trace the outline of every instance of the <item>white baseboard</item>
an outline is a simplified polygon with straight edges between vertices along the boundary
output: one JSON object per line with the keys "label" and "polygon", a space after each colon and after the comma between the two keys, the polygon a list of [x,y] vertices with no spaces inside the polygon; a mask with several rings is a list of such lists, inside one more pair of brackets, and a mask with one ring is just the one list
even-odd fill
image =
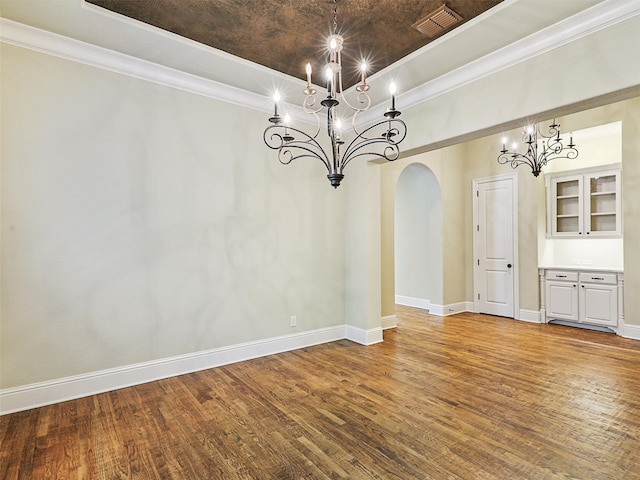
{"label": "white baseboard", "polygon": [[371,345],[377,343],[383,342],[383,330],[381,327],[368,330],[361,329],[361,328],[350,325],[346,325],[345,330],[346,334],[344,338],[363,345]]}
{"label": "white baseboard", "polygon": [[[207,369],[251,359],[343,339],[347,339],[363,345],[370,345],[384,341],[382,335],[383,329],[396,327],[396,315],[383,317],[382,327],[366,330],[350,325],[343,325],[225,347],[105,370],[12,388],[0,390],[0,415],[6,414],[101,393],[174,376]],[[625,324],[621,330],[621,336],[633,339],[640,340],[640,325]],[[463,304],[469,312],[469,302],[447,305],[446,310],[464,311]],[[535,311],[526,311],[524,316],[521,309],[521,320],[533,321]],[[445,312],[445,307],[436,306],[439,312]]]}
{"label": "white baseboard", "polygon": [[467,302],[459,302],[457,303],[443,305],[431,304],[429,311],[430,314],[440,316],[448,316],[467,311]]}
{"label": "white baseboard", "polygon": [[530,310],[520,309],[518,316],[516,319],[519,320],[534,323],[542,323],[541,318],[542,318],[539,311],[534,311]]}
{"label": "white baseboard", "polygon": [[397,327],[397,317],[394,313],[394,315],[390,315],[388,316],[382,317],[381,322],[381,326],[383,330],[384,330]]}
{"label": "white baseboard", "polygon": [[430,310],[431,306],[431,300],[414,297],[405,296],[399,295],[395,295],[395,303],[401,305],[418,308]]}
{"label": "white baseboard", "polygon": [[0,415],[11,413],[118,389],[144,383],[260,357],[347,338],[363,345],[368,345],[382,341],[382,328],[367,331],[346,325],[332,327],[208,350],[147,362],[73,376],[12,388],[0,390]]}
{"label": "white baseboard", "polygon": [[430,300],[407,296],[395,295],[395,303],[401,305],[424,309],[428,310],[430,314],[438,316],[446,316],[468,311],[473,313],[474,303],[465,301],[451,304],[443,305],[433,304]]}
{"label": "white baseboard", "polygon": [[640,340],[640,325],[636,325],[628,324],[623,323],[621,331],[618,332],[618,334],[626,338],[637,340]]}

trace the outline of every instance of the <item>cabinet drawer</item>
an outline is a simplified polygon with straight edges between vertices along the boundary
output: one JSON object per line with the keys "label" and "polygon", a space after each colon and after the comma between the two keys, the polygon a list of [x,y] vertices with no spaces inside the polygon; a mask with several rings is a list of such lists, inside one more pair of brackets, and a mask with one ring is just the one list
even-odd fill
{"label": "cabinet drawer", "polygon": [[604,273],[584,272],[580,272],[579,277],[580,282],[585,283],[603,284],[612,285],[617,285],[617,275],[614,273]]}
{"label": "cabinet drawer", "polygon": [[549,280],[574,281],[578,281],[578,272],[567,271],[551,270],[547,270],[546,273],[546,279]]}

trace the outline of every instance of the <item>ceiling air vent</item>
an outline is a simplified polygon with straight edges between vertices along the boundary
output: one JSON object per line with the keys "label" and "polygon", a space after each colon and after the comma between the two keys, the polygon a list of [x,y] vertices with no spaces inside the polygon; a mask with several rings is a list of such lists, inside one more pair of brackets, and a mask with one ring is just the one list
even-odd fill
{"label": "ceiling air vent", "polygon": [[442,5],[441,7],[417,21],[411,26],[424,35],[432,39],[461,21],[463,18],[445,5]]}

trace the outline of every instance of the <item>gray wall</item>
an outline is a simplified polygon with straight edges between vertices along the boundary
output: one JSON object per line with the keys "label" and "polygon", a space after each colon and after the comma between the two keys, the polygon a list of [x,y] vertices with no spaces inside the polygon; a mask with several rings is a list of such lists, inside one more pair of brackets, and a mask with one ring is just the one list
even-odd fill
{"label": "gray wall", "polygon": [[[17,47],[2,45],[2,283],[1,388],[6,388],[344,323],[344,223],[341,192],[329,188],[321,165],[310,162],[284,167],[262,143],[262,131],[268,123],[265,114]],[[289,327],[289,316],[297,315],[297,328]]]}

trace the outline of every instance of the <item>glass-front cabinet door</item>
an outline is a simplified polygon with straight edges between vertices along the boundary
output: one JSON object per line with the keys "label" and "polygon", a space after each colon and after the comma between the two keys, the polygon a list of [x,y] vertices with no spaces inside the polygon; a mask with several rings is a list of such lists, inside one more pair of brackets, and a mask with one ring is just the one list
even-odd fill
{"label": "glass-front cabinet door", "polygon": [[587,234],[598,236],[603,234],[608,235],[621,233],[620,222],[620,175],[616,172],[606,172],[602,174],[592,174],[585,177],[588,187],[587,197],[588,216],[586,220],[588,224],[585,229]]}
{"label": "glass-front cabinet door", "polygon": [[555,173],[550,174],[547,178],[547,235],[556,238],[621,237],[622,231],[620,168],[618,164],[601,167]]}
{"label": "glass-front cabinet door", "polygon": [[582,194],[583,188],[583,176],[571,176],[560,179],[554,179],[552,183],[554,195],[554,204],[555,210],[553,214],[553,233],[557,236],[572,236],[581,234],[583,221],[583,198]]}

